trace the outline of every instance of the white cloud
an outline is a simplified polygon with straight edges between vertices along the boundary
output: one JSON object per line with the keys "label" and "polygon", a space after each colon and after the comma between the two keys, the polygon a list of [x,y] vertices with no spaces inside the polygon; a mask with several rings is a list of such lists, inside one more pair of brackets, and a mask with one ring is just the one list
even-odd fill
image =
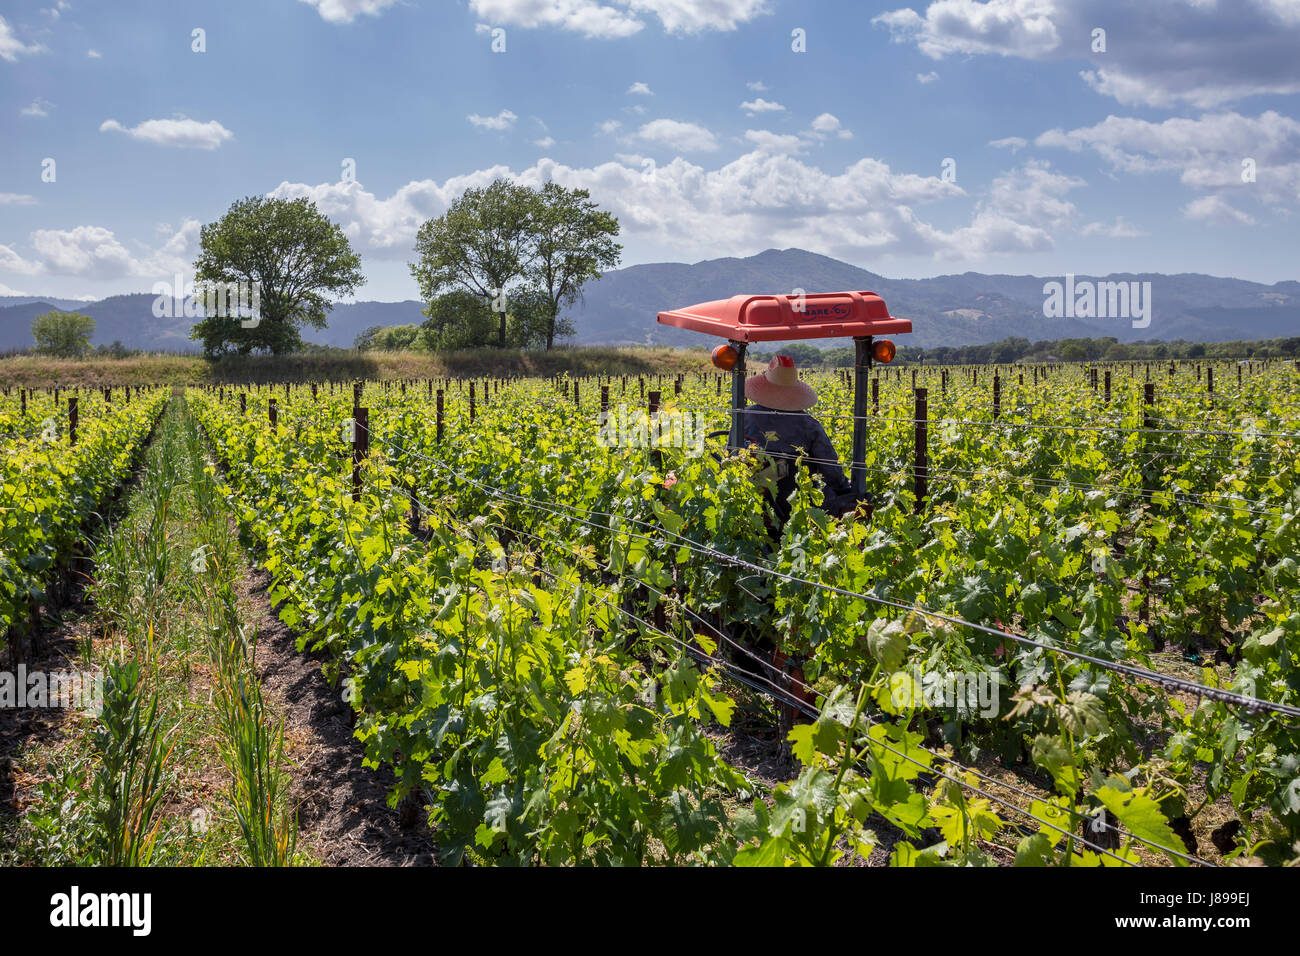
{"label": "white cloud", "polygon": [[478,128],[501,131],[511,128],[517,119],[517,115],[508,109],[504,109],[494,116],[481,116],[477,114],[471,114],[467,118],[471,124]]}
{"label": "white cloud", "polygon": [[752,116],[759,113],[785,111],[786,108],[780,103],[772,102],[759,97],[751,101],[745,101],[740,104],[740,108],[748,114]]}
{"label": "white cloud", "polygon": [[1028,146],[1028,142],[1025,138],[1016,136],[1010,136],[1000,139],[989,141],[988,145],[997,148],[1006,148],[1011,150],[1013,154]]}
{"label": "white cloud", "polygon": [[362,253],[390,259],[410,258],[415,232],[426,219],[441,214],[465,188],[484,186],[501,177],[533,186],[549,181],[590,190],[595,201],[618,217],[626,238],[642,248],[675,258],[752,253],[771,246],[800,246],[858,262],[868,257],[931,255],[949,262],[1001,253],[1049,250],[1054,245],[1053,230],[1071,229],[1078,210],[1062,197],[1082,181],[1056,173],[1044,162],[1001,174],[964,227],[946,230],[920,217],[915,208],[928,203],[967,198],[961,187],[938,178],[894,171],[879,159],[863,158],[836,173],[821,170],[795,154],[799,139],[756,129],[745,134],[753,150],[717,168],[706,168],[678,157],[662,165],[643,155],[620,153],[617,160],[582,169],[544,159],[518,172],[499,165],[439,182],[428,180],[409,183],[387,199],[377,197],[357,183],[281,184],[271,195],[310,198],[342,228]]}
{"label": "white cloud", "polygon": [[1030,161],[1023,166],[995,177],[986,196],[978,203],[971,224],[943,236],[953,254],[962,257],[991,252],[1028,252],[1047,251],[1054,248],[1054,234],[1066,229],[1077,214],[1077,207],[1063,197],[1071,190],[1086,184],[1083,180],[1054,172],[1046,162]]}
{"label": "white cloud", "polygon": [[3,283],[0,283],[0,296],[9,296],[28,297],[29,293],[9,287]]}
{"label": "white cloud", "polygon": [[148,120],[129,128],[114,119],[105,120],[100,127],[100,132],[121,132],[135,139],[167,147],[213,150],[234,136],[218,121],[201,122],[180,116],[175,118]]}
{"label": "white cloud", "polygon": [[109,230],[100,226],[82,225],[67,230],[41,229],[33,231],[27,239],[33,253],[25,257],[9,246],[0,245],[0,271],[33,276],[55,275],[97,279],[116,279],[135,277],[159,280],[171,277],[175,272],[187,270],[198,246],[200,222],[187,218],[180,228],[168,234],[159,246],[134,253]]}
{"label": "white cloud", "polygon": [[[1072,130],[1052,129],[1035,138],[1035,146],[1067,148],[1072,151],[1093,150],[1115,169],[1132,174],[1176,173],[1185,186],[1202,191],[1238,190],[1270,205],[1300,206],[1300,122],[1271,110],[1252,118],[1233,112],[1207,114],[1198,118],[1172,118],[1159,122],[1112,116],[1095,125]],[[1243,163],[1247,159],[1253,160],[1256,182],[1243,182]]]}
{"label": "white cloud", "polygon": [[637,81],[631,85],[626,92],[627,94],[651,96],[654,95],[646,82]]}
{"label": "white cloud", "polygon": [[92,48],[87,50],[87,57],[91,59],[98,59],[102,58],[102,54],[96,50]]}
{"label": "white cloud", "polygon": [[[1170,107],[1184,104],[1207,110],[1251,95],[1300,93],[1300,61],[1294,53],[1300,45],[1300,3],[1290,0],[1165,0],[1158,14],[1152,5],[1116,0],[936,0],[920,11],[904,7],[876,16],[872,22],[889,30],[893,41],[915,43],[919,51],[935,60],[951,55],[996,55],[1038,60],[1079,60],[1090,66],[1079,74],[1093,90],[1127,105]],[[1092,31],[1099,26],[1106,30],[1107,51],[1092,53]]]}
{"label": "white cloud", "polygon": [[387,199],[378,198],[356,181],[328,183],[317,185],[283,182],[267,195],[272,198],[293,199],[305,197],[314,202],[320,211],[336,222],[359,251],[385,258],[403,258],[411,255],[415,233],[423,222],[446,211],[452,201],[466,189],[486,186],[496,179],[510,177],[509,168],[497,166],[449,179],[440,184],[432,180],[413,181],[403,186]]}
{"label": "white cloud", "polygon": [[0,244],[0,272],[28,275],[34,274],[37,269],[36,263],[25,259],[9,245]]}
{"label": "white cloud", "polygon": [[939,75],[936,71],[932,71],[925,73],[916,73],[916,79],[923,85],[927,85],[939,79]]}
{"label": "white cloud", "polygon": [[610,39],[630,36],[643,29],[644,23],[629,12],[588,0],[470,0],[470,10],[477,16],[490,22],[532,29],[539,28],[557,28],[580,33],[588,37]]}
{"label": "white cloud", "polygon": [[546,136],[532,141],[533,145],[543,149],[548,149],[555,145],[555,139],[550,136]]}
{"label": "white cloud", "polygon": [[349,23],[362,14],[377,16],[387,8],[396,4],[398,0],[300,0],[313,6],[324,20],[334,23]]}
{"label": "white cloud", "polygon": [[46,48],[39,43],[27,44],[18,39],[12,28],[4,18],[0,15],[0,58],[10,62],[15,62],[19,56],[29,55],[44,52]]}
{"label": "white cloud", "polygon": [[746,140],[754,145],[756,149],[763,153],[782,154],[795,154],[806,149],[807,143],[798,136],[790,134],[779,134],[765,130],[747,130],[744,135]]}
{"label": "white cloud", "polygon": [[835,135],[842,139],[852,139],[852,132],[842,127],[840,120],[831,113],[823,113],[814,119],[811,125],[811,129],[818,138]]}
{"label": "white cloud", "polygon": [[1117,216],[1113,223],[1091,222],[1084,225],[1080,231],[1080,235],[1087,237],[1100,236],[1108,238],[1134,238],[1141,237],[1147,234],[1131,224],[1122,216]]}
{"label": "white cloud", "polygon": [[598,128],[601,133],[606,135],[611,134],[622,127],[622,123],[617,120],[608,120],[598,124]]}
{"label": "white cloud", "polygon": [[20,116],[31,117],[47,117],[54,104],[47,100],[41,97],[37,97],[29,106],[23,107],[20,111]]}
{"label": "white cloud", "polygon": [[658,119],[645,124],[637,131],[636,136],[641,140],[683,152],[706,152],[718,150],[718,144],[712,132],[698,124],[668,119]]}
{"label": "white cloud", "polygon": [[101,278],[113,278],[133,274],[134,257],[115,237],[111,231],[102,227],[80,226],[70,230],[38,230],[32,233],[29,240],[43,267],[41,271],[54,274]]}
{"label": "white cloud", "polygon": [[630,36],[645,28],[644,15],[655,15],[668,33],[694,34],[707,30],[731,30],[768,11],[768,0],[608,0],[470,0],[470,10],[478,17],[489,22],[529,28],[556,28],[581,33],[588,37],[609,39]]}
{"label": "white cloud", "polygon": [[36,202],[35,198],[29,194],[6,193],[0,193],[0,206],[7,205],[32,205]]}
{"label": "white cloud", "polygon": [[1300,24],[1300,3],[1295,0],[1261,0],[1261,4],[1265,11],[1270,13],[1283,23],[1287,25],[1293,25]]}
{"label": "white cloud", "polygon": [[995,210],[1000,215],[1028,224],[1046,227],[1057,227],[1065,225],[1077,214],[1077,208],[1064,197],[1070,190],[1086,185],[1083,179],[1052,171],[1050,163],[1040,160],[1029,160],[1022,167],[995,177],[990,187],[984,208]]}
{"label": "white cloud", "polygon": [[1207,195],[1189,202],[1183,209],[1184,216],[1190,220],[1202,221],[1217,225],[1254,225],[1255,221],[1253,217],[1235,208],[1220,195]]}
{"label": "white cloud", "polygon": [[895,42],[914,41],[923,54],[938,60],[949,54],[997,53],[1003,55],[1038,57],[1054,51],[1062,41],[1053,20],[1054,4],[1049,0],[938,0],[927,8],[924,17],[908,7],[877,15],[871,22],[888,28]]}
{"label": "white cloud", "polygon": [[761,81],[751,81],[746,83],[747,88],[754,92],[762,93],[767,91],[768,87]]}

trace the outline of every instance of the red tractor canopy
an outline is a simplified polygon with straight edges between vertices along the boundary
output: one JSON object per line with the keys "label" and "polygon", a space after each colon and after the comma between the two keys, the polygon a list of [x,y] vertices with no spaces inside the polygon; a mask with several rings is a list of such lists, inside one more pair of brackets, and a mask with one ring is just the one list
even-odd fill
{"label": "red tractor canopy", "polygon": [[872,292],[844,292],[798,295],[741,295],[658,313],[659,323],[722,337],[735,342],[762,342],[837,337],[859,338],[879,335],[908,333],[913,330],[910,320],[892,317],[883,299]]}

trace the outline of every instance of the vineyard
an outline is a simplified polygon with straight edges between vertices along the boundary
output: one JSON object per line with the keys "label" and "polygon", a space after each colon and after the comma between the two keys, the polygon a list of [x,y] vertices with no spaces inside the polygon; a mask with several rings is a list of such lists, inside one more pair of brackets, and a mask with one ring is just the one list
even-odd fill
{"label": "vineyard", "polygon": [[[1300,810],[1293,666],[1288,649],[1297,628],[1295,547],[1297,376],[1291,367],[1250,368],[1236,388],[1213,390],[1212,369],[1164,369],[1103,369],[1105,388],[1079,367],[998,374],[984,368],[926,372],[888,372],[878,384],[867,463],[880,501],[871,520],[830,521],[805,498],[774,542],[748,455],[694,454],[670,447],[600,448],[601,407],[647,404],[661,418],[696,410],[727,426],[719,378],[671,382],[530,380],[211,391],[191,397],[248,530],[265,549],[285,618],[310,646],[329,651],[352,697],[371,762],[393,765],[401,793],[421,793],[448,861],[828,863],[873,852],[875,820],[899,830],[890,862],[1195,863],[1201,847],[1289,860]],[[721,757],[706,725],[736,718],[739,688],[753,707],[800,710],[790,736],[801,773],[766,796]],[[1001,693],[990,718],[962,699],[936,706],[924,687],[954,672],[988,675]],[[827,375],[819,413],[846,454],[848,386]],[[802,686],[770,668],[763,641],[804,660]],[[1026,788],[976,769],[991,759],[1038,783]]]}
{"label": "vineyard", "polygon": [[[1300,853],[1300,594],[1299,371],[1288,363],[878,369],[873,384],[865,468],[875,507],[831,519],[806,471],[785,525],[777,527],[764,496],[767,459],[726,448],[728,382],[720,375],[400,381],[193,387],[180,396],[139,390],[127,405],[82,392],[78,444],[69,447],[67,395],[9,395],[0,409],[6,456],[0,549],[0,620],[16,655],[51,568],[76,547],[79,526],[126,474],[158,418],[189,429],[208,467],[189,482],[230,507],[241,542],[270,574],[277,613],[346,701],[369,767],[394,774],[393,805],[421,807],[443,864],[550,864],[1181,866],[1293,862]],[[273,784],[239,816],[247,860],[288,863],[292,855],[284,798]],[[851,385],[843,374],[812,373],[820,418],[845,462],[853,429]],[[228,680],[217,704],[249,733],[248,759],[277,744],[259,699]]]}
{"label": "vineyard", "polygon": [[116,405],[112,388],[95,393],[78,390],[29,392],[24,387],[0,402],[0,440],[5,450],[0,468],[0,634],[6,635],[13,651],[15,632],[40,633],[33,619],[58,566],[72,558],[82,539],[84,526],[120,485],[152,430],[166,398],[158,389],[120,389]]}

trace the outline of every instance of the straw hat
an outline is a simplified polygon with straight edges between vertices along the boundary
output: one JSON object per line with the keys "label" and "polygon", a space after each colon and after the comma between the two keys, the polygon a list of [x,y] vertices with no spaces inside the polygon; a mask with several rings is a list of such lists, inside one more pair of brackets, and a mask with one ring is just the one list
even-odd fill
{"label": "straw hat", "polygon": [[745,394],[748,399],[766,407],[781,411],[804,411],[815,405],[818,400],[815,390],[799,379],[794,360],[789,356],[777,355],[772,358],[766,372],[747,378],[745,385]]}

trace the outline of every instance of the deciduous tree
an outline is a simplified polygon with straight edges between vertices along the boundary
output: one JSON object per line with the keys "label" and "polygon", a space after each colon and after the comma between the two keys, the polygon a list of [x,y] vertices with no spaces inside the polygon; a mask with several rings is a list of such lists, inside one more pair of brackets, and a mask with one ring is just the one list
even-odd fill
{"label": "deciduous tree", "polygon": [[95,329],[95,320],[91,317],[80,313],[55,310],[37,316],[32,322],[32,330],[37,350],[45,354],[63,358],[78,358],[88,353],[91,349],[90,339]]}
{"label": "deciduous tree", "polygon": [[235,352],[242,355],[261,349],[277,355],[301,347],[301,327],[324,328],[334,299],[349,295],[365,282],[359,259],[342,230],[305,198],[287,200],[254,196],[235,202],[219,221],[203,226],[200,235],[201,251],[195,265],[197,283],[242,283],[247,290],[257,286],[261,309],[256,317],[234,315],[208,316],[194,326],[190,337],[202,341],[207,355]]}

